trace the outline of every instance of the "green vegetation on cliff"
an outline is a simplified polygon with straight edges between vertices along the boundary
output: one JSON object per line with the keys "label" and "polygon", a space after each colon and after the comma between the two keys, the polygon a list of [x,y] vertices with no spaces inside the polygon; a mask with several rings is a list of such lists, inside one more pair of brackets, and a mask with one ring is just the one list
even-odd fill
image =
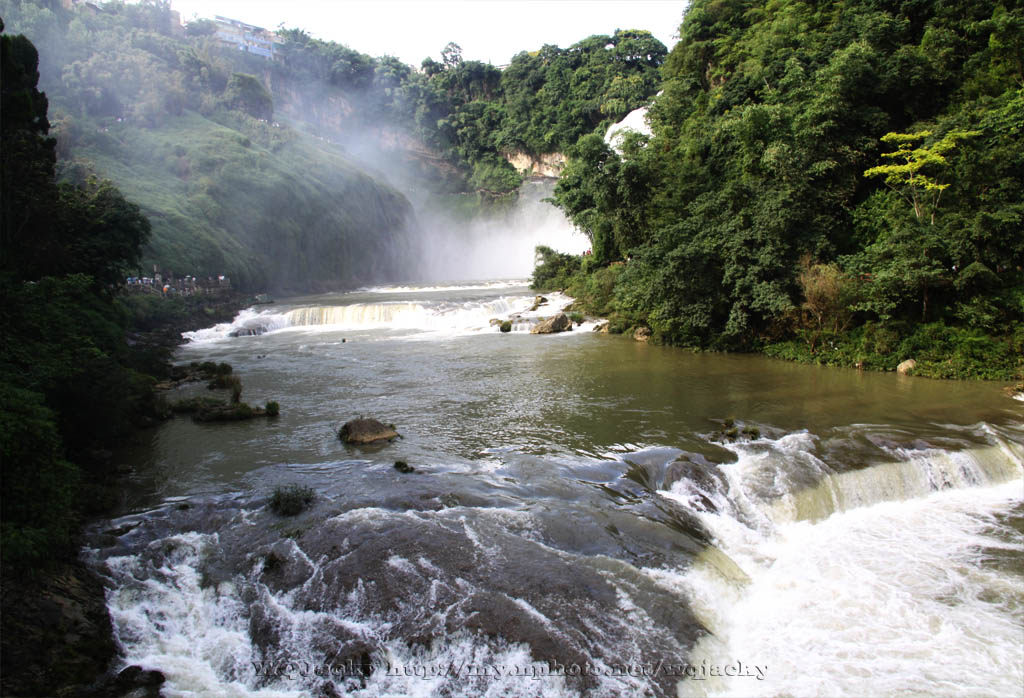
{"label": "green vegetation on cliff", "polygon": [[289,83],[315,82],[335,88],[351,102],[362,106],[349,117],[365,128],[386,123],[406,130],[465,174],[468,187],[498,193],[513,191],[521,180],[504,155],[520,151],[535,155],[565,150],[586,133],[601,130],[643,104],[657,91],[658,70],[668,50],[646,30],[619,30],[611,35],[595,35],[564,49],[549,44],[536,51],[519,53],[503,71],[482,62],[462,59],[459,45],[450,42],[442,52],[442,62],[427,57],[418,71],[390,56],[375,59],[335,43],[318,40],[298,29],[281,32],[286,41],[281,50],[286,59],[273,67],[275,74]]}
{"label": "green vegetation on cliff", "polygon": [[1019,368],[1024,347],[1024,56],[1024,10],[1019,3],[855,1],[762,3],[748,0],[694,0],[680,28],[681,40],[664,62],[662,95],[650,110],[653,137],[632,136],[617,154],[596,136],[585,136],[569,151],[573,158],[555,193],[559,205],[593,241],[593,254],[569,285],[579,293],[596,278],[614,281],[609,307],[627,324],[649,326],[662,341],[696,347],[740,350],[767,349],[771,354],[815,362],[893,368],[903,357],[920,356],[918,374],[1009,378]]}
{"label": "green vegetation on cliff", "polygon": [[[359,170],[333,147],[290,133],[268,133],[267,125],[237,114],[232,129],[194,112],[186,112],[156,127],[140,128],[116,122],[103,129],[81,129],[70,150],[74,159],[64,165],[65,175],[75,178],[81,166],[109,175],[132,200],[140,202],[152,223],[153,235],[146,255],[166,270],[203,277],[227,273],[240,288],[309,288],[312,283],[348,285],[399,276],[407,242],[402,238],[411,206],[401,194]],[[60,125],[75,130],[71,116]]]}
{"label": "green vegetation on cliff", "polygon": [[41,84],[54,103],[54,129],[63,162],[61,176],[79,184],[92,174],[109,179],[141,207],[154,226],[142,267],[207,277],[226,273],[242,289],[347,286],[404,275],[416,255],[410,204],[384,180],[384,172],[407,191],[441,196],[432,208],[453,209],[451,217],[493,209],[498,214],[522,181],[505,156],[520,151],[534,155],[567,149],[583,134],[599,130],[645,102],[655,93],[666,48],[647,31],[629,30],[590,37],[566,49],[550,46],[517,55],[506,70],[462,58],[458,45],[448,44],[438,61],[428,58],[418,70],[388,55],[375,58],[336,43],[315,39],[301,29],[282,29],[273,62],[223,45],[211,21],[195,21],[179,28],[167,0],[113,1],[67,9],[57,0],[0,0],[0,13],[11,30],[23,33],[44,49]]}
{"label": "green vegetation on cliff", "polygon": [[207,277],[226,273],[239,288],[309,288],[350,285],[400,276],[408,259],[411,207],[403,195],[358,165],[339,147],[274,121],[274,100],[265,85],[267,62],[221,48],[213,37],[198,31],[185,35],[173,27],[168,2],[104,3],[98,11],[64,10],[59,3],[1,1],[0,10],[10,30],[23,32],[44,47],[41,84],[54,104],[53,129],[61,158],[61,178],[79,185],[95,175],[109,179],[138,205],[152,223],[152,233],[142,259],[146,271],[156,264],[166,273]]}
{"label": "green vegetation on cliff", "polygon": [[5,574],[23,572],[52,561],[63,562],[77,527],[76,512],[97,505],[91,488],[107,476],[102,452],[150,406],[152,380],[135,369],[141,358],[128,350],[122,318],[109,287],[136,263],[150,231],[147,219],[109,183],[92,180],[79,187],[57,183],[55,141],[48,137],[47,98],[37,90],[38,51],[24,36],[0,35],[2,166],[0,186],[0,359],[0,537]]}

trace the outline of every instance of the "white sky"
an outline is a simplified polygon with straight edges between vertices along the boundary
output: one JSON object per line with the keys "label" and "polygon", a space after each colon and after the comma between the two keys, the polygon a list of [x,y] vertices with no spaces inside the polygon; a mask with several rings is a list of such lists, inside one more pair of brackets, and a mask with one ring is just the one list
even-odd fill
{"label": "white sky", "polygon": [[392,55],[417,68],[427,55],[439,61],[442,48],[451,40],[460,45],[465,59],[506,65],[517,52],[535,50],[548,43],[564,48],[593,34],[611,34],[617,29],[647,29],[671,49],[686,5],[685,0],[171,0],[172,8],[180,12],[183,20],[221,15],[275,31],[282,22],[286,28],[300,28],[319,39],[332,40],[371,56]]}

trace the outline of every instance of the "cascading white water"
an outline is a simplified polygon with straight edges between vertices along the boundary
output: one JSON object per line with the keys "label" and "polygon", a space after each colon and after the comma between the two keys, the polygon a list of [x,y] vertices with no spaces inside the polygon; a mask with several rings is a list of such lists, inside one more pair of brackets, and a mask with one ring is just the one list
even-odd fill
{"label": "cascading white water", "polygon": [[[1019,446],[994,434],[992,446],[963,450],[887,447],[897,460],[837,474],[813,454],[813,438],[797,433],[767,443],[731,446],[740,460],[721,467],[725,488],[716,492],[698,488],[690,480],[677,481],[664,495],[693,507],[714,536],[716,544],[675,582],[688,591],[698,615],[713,633],[697,645],[690,663],[713,665],[736,660],[767,667],[764,681],[720,676],[680,683],[680,695],[1013,695],[1024,672],[1024,594],[1021,571],[986,563],[986,557],[1024,554],[1024,535],[1000,522],[1022,498],[1022,461]],[[814,470],[819,484],[791,489],[790,481],[805,481]]]}
{"label": "cascading white water", "polygon": [[[430,333],[464,334],[482,332],[498,332],[499,328],[492,320],[511,319],[513,331],[526,332],[541,318],[556,314],[572,303],[573,299],[560,293],[547,294],[547,303],[533,310],[535,295],[508,295],[496,299],[472,300],[457,302],[425,299],[414,302],[395,301],[361,302],[333,305],[308,305],[284,311],[242,311],[234,321],[203,330],[185,333],[184,337],[193,342],[216,341],[240,336],[257,335],[287,329],[303,329],[309,331],[360,330],[403,330]],[[394,294],[448,291],[474,287],[456,287],[429,288],[383,287],[362,292]],[[587,332],[594,327],[591,322],[580,329]]]}
{"label": "cascading white water", "polygon": [[323,325],[331,325],[347,328],[359,327],[404,326],[417,326],[417,322],[421,322],[428,311],[423,305],[411,303],[389,303],[385,304],[357,304],[344,306],[314,307],[300,308],[285,314],[289,327],[303,327]]}
{"label": "cascading white water", "polygon": [[647,121],[648,107],[641,107],[629,113],[620,121],[610,126],[605,133],[605,142],[621,155],[621,145],[625,135],[631,132],[649,136],[653,133]]}
{"label": "cascading white water", "polygon": [[[229,582],[207,590],[202,588],[201,559],[216,535],[189,532],[160,541],[160,546],[166,554],[155,572],[146,555],[132,555],[107,559],[107,566],[120,587],[108,593],[108,608],[120,643],[131,647],[131,661],[146,666],[157,666],[176,679],[171,689],[161,693],[170,697],[199,695],[220,698],[232,698],[253,695],[247,687],[256,684],[256,667],[252,664],[253,648],[248,634],[243,602]],[[257,693],[264,698],[299,698],[304,694],[296,690],[270,690]],[[225,683],[223,676],[233,679]]]}
{"label": "cascading white water", "polygon": [[[111,581],[108,602],[126,662],[164,671],[166,696],[431,695],[688,695],[1002,695],[1024,678],[1021,484],[1024,436],[1013,402],[991,386],[892,380],[892,376],[821,371],[748,357],[695,355],[576,329],[549,339],[501,336],[491,318],[520,316],[520,332],[571,300],[554,294],[533,313],[534,294],[521,282],[455,283],[443,286],[382,287],[294,300],[242,313],[235,322],[201,333],[182,350],[183,360],[229,361],[245,379],[247,397],[280,400],[281,416],[217,429],[180,419],[164,426],[152,457],[153,496],[122,519],[97,525],[86,553]],[[366,450],[345,446],[336,438],[341,421],[360,414],[378,415],[399,424],[403,439]],[[295,517],[280,516],[270,505],[273,488],[294,483],[314,489],[313,508]],[[730,430],[705,432],[726,413],[755,420],[770,438],[724,442]],[[551,674],[550,667],[573,662],[596,667],[594,675]],[[394,470],[399,458],[416,468],[412,474]]]}

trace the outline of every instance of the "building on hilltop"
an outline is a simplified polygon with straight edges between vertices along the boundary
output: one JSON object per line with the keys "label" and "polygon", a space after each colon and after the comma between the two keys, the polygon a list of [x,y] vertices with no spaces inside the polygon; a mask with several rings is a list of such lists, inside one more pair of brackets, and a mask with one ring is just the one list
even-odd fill
{"label": "building on hilltop", "polygon": [[275,47],[280,41],[276,34],[263,28],[218,15],[213,19],[218,28],[215,37],[225,44],[246,52],[269,59],[277,58]]}

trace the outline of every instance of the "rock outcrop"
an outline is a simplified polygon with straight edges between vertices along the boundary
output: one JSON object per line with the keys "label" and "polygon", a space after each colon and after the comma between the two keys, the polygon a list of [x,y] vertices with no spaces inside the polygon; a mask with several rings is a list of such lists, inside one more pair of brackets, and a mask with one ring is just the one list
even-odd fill
{"label": "rock outcrop", "polygon": [[635,330],[634,335],[634,340],[641,342],[648,342],[652,336],[652,332],[650,328],[644,327],[640,327]]}
{"label": "rock outcrop", "polygon": [[89,687],[103,678],[106,671],[116,659],[117,651],[100,577],[77,561],[43,572],[33,578],[4,578],[3,583],[0,647],[2,666],[0,673],[0,695],[19,696],[86,695]]}
{"label": "rock outcrop", "polygon": [[552,317],[541,321],[531,329],[531,334],[547,334],[565,331],[572,330],[572,322],[565,313],[560,313]]}
{"label": "rock outcrop", "polygon": [[896,371],[900,374],[906,375],[912,373],[916,366],[916,360],[912,359],[909,359],[902,362],[897,366]]}
{"label": "rock outcrop", "polygon": [[339,433],[339,437],[343,442],[353,444],[368,444],[380,441],[393,439],[399,436],[393,424],[385,424],[375,419],[369,418],[361,418],[347,421],[342,427]]}
{"label": "rock outcrop", "polygon": [[567,163],[567,157],[561,153],[553,153],[534,156],[524,152],[514,152],[506,154],[506,159],[522,174],[528,176],[538,176],[556,178],[560,176]]}

